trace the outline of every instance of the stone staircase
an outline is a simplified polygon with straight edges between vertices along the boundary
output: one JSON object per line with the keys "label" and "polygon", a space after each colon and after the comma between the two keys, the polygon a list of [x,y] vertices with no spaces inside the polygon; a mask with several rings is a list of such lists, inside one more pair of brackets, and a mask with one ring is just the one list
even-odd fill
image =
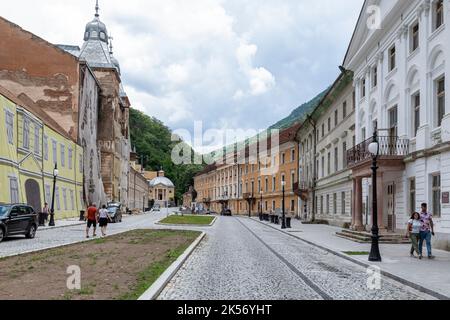
{"label": "stone staircase", "polygon": [[[342,238],[359,243],[371,243],[372,239],[372,234],[368,232],[360,231],[354,231],[345,229],[340,232],[337,232],[336,235],[341,238]],[[406,235],[391,233],[380,233],[380,239],[379,244],[409,244],[410,240],[404,237]]]}

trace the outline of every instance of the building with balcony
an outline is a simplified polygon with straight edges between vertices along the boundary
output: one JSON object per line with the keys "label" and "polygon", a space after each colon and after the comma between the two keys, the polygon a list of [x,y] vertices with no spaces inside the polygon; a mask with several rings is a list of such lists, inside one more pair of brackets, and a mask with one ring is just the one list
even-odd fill
{"label": "building with balcony", "polygon": [[[436,230],[435,245],[441,248],[450,248],[450,205],[449,201],[450,183],[450,118],[449,83],[446,78],[450,71],[450,52],[448,45],[450,30],[447,26],[450,19],[450,2],[441,0],[416,0],[412,1],[388,0],[375,1],[367,0],[363,8],[343,64],[345,68],[354,72],[354,84],[356,95],[356,116],[355,120],[356,146],[348,152],[348,162],[353,175],[354,212],[352,225],[355,230],[367,228],[365,221],[372,222],[371,217],[364,219],[365,206],[370,214],[371,193],[370,174],[370,156],[366,149],[375,130],[380,137],[380,157],[378,179],[378,215],[381,226],[386,232],[404,230],[411,213],[420,210],[420,204],[426,202],[435,218]],[[371,8],[379,8],[374,14],[380,14],[380,19],[373,19]]]}
{"label": "building with balcony", "polygon": [[301,217],[305,220],[326,220],[329,224],[343,227],[351,224],[352,210],[352,177],[347,165],[347,150],[352,146],[355,134],[354,129],[355,125],[353,91],[352,81],[353,77],[351,72],[342,72],[320,102],[315,110],[310,114],[297,133],[300,153],[299,166],[300,181],[296,191],[300,198],[299,205],[302,210]]}

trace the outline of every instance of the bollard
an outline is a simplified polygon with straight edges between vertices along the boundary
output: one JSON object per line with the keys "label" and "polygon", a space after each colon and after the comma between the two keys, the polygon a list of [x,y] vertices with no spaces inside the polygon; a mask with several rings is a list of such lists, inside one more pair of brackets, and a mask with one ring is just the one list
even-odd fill
{"label": "bollard", "polygon": [[81,210],[83,211],[80,211],[80,221],[85,221],[85,211]]}

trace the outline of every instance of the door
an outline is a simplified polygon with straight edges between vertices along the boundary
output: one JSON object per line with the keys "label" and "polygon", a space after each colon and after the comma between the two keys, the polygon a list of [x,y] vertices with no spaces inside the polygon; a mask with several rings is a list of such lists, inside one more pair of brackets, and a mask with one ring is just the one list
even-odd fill
{"label": "door", "polygon": [[393,184],[388,185],[387,192],[388,193],[387,198],[387,204],[388,224],[388,231],[394,232],[396,228],[395,209],[395,184],[391,183]]}
{"label": "door", "polygon": [[32,179],[28,179],[25,184],[25,188],[27,200],[27,204],[33,208],[36,212],[40,212],[42,210],[42,206],[40,193],[40,189],[39,185],[36,180]]}
{"label": "door", "polygon": [[19,207],[13,207],[11,210],[9,217],[5,224],[6,224],[8,231],[7,230],[8,235],[14,235],[18,233],[20,233],[21,228],[21,224],[20,211]]}

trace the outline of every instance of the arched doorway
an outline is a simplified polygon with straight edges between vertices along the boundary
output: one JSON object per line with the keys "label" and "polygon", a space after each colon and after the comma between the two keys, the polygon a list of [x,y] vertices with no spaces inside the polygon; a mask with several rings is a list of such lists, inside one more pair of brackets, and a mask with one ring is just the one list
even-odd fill
{"label": "arched doorway", "polygon": [[41,198],[40,193],[40,189],[39,185],[37,181],[33,179],[28,179],[25,184],[25,189],[27,200],[27,204],[33,207],[36,212],[40,212],[42,208]]}

